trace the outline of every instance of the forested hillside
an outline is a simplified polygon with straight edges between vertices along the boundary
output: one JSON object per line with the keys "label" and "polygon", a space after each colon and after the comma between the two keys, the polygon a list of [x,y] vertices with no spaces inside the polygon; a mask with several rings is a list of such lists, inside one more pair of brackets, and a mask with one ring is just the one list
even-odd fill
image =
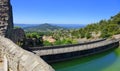
{"label": "forested hillside", "polygon": [[110,19],[106,20],[102,20],[96,23],[92,23],[87,25],[86,27],[78,29],[71,29],[67,30],[61,29],[56,31],[46,32],[41,32],[35,31],[37,32],[33,31],[35,32],[26,32],[26,37],[29,38],[38,38],[42,36],[43,37],[45,37],[45,40],[43,40],[43,44],[44,46],[57,45],[73,44],[79,43],[79,41],[84,41],[81,39],[94,39],[105,38],[109,38],[113,36],[113,35],[120,34],[120,13],[119,13],[116,15],[111,17]]}
{"label": "forested hillside", "polygon": [[37,25],[35,26],[25,27],[24,29],[25,31],[34,32],[49,32],[63,29],[65,30],[65,28],[59,26],[53,25],[46,23],[44,24]]}
{"label": "forested hillside", "polygon": [[97,34],[100,33],[100,36],[98,37],[107,38],[113,35],[118,34],[120,33],[120,13],[116,14],[118,15],[113,16],[108,20],[102,20],[97,23],[93,23],[88,25],[84,28],[80,28],[79,30],[73,31],[73,34],[71,35],[83,38],[85,37],[89,38],[93,36],[92,35],[93,32]]}

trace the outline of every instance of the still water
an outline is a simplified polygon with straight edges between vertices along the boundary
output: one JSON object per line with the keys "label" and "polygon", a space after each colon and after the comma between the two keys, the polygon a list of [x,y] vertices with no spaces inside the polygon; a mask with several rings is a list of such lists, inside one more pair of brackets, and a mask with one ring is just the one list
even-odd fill
{"label": "still water", "polygon": [[113,49],[112,50],[97,54],[81,58],[78,58],[70,60],[59,62],[51,64],[53,68],[57,71],[120,71],[120,46],[119,48]]}

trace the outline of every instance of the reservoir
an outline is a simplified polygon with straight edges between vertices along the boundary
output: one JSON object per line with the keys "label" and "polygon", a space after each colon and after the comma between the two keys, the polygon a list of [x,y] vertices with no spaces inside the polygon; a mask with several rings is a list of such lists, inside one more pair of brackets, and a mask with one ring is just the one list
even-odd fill
{"label": "reservoir", "polygon": [[73,59],[59,62],[53,63],[51,64],[53,68],[57,71],[120,71],[120,47],[118,48],[117,48],[107,51],[101,53],[88,56],[84,57],[78,58]]}

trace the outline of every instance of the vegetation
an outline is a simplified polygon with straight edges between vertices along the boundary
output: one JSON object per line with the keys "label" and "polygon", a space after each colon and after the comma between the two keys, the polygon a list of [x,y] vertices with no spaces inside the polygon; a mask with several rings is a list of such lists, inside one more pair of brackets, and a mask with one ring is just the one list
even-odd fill
{"label": "vegetation", "polygon": [[[61,29],[60,27],[52,26],[51,28],[49,24],[46,24],[44,25],[52,29],[55,28],[54,30],[56,30],[56,31],[45,31],[47,32],[41,31],[36,31],[38,32],[32,31],[27,31],[26,33],[26,37],[29,38],[38,38],[45,36],[52,36],[52,38],[56,40],[54,43],[52,43],[48,41],[44,40],[46,41],[43,40],[43,45],[46,46],[61,45],[72,44],[74,44],[78,43],[78,39],[87,38],[85,39],[102,38],[109,38],[114,35],[119,34],[120,34],[120,13],[118,13],[118,14],[112,17],[108,20],[102,20],[96,23],[88,24],[86,27],[78,29],[65,29],[67,30]],[[46,30],[46,28],[42,26],[43,29]],[[39,39],[41,40],[43,38]],[[38,29],[37,27],[36,30]],[[39,25],[38,27],[40,27]]]}
{"label": "vegetation", "polygon": [[28,31],[31,32],[29,31],[34,32],[49,32],[58,30],[63,29],[65,30],[65,28],[53,25],[46,23],[44,24],[42,24],[37,26],[27,27],[23,29],[26,31]]}
{"label": "vegetation", "polygon": [[14,29],[17,29],[22,27],[16,26],[15,25]]}
{"label": "vegetation", "polygon": [[118,14],[112,17],[108,20],[101,20],[101,21],[97,23],[93,23],[88,25],[84,28],[81,28],[78,30],[73,31],[73,34],[72,35],[77,37],[84,38],[91,38],[92,36],[91,35],[94,31],[96,34],[100,32],[101,34],[99,38],[101,37],[102,38],[108,38],[114,35],[119,34],[120,34],[120,13],[118,13]]}

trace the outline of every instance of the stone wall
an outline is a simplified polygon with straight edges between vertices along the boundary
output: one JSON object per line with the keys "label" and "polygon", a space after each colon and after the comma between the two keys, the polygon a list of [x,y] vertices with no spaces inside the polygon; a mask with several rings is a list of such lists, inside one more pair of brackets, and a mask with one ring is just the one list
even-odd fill
{"label": "stone wall", "polygon": [[[21,48],[15,44],[10,40],[6,38],[0,36],[0,48],[1,52],[0,50],[1,56],[3,60],[3,62],[7,59],[7,60],[8,61],[4,63],[8,63],[6,67],[8,67],[9,71],[54,71],[54,69],[40,58],[40,57],[36,55]],[[2,57],[7,58],[5,59],[3,59],[4,58]]]}
{"label": "stone wall", "polygon": [[[13,21],[13,16],[12,11],[12,7],[10,3],[10,0],[0,0],[0,36],[4,36],[10,39],[16,43],[17,43],[19,39],[23,38],[24,37],[20,35],[23,35],[24,35],[24,31],[21,29],[14,29],[13,26],[14,28]],[[22,31],[22,34],[21,33]]]}
{"label": "stone wall", "polygon": [[10,3],[10,0],[0,0],[0,34],[1,36],[5,36],[10,38],[11,32],[13,28],[13,18],[12,11],[12,7]]}

